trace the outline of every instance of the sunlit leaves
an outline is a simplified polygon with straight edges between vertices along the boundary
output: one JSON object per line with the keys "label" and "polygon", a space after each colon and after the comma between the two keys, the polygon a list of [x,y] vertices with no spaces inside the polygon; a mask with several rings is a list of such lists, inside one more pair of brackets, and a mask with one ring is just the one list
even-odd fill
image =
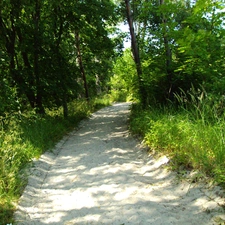
{"label": "sunlit leaves", "polygon": [[[48,108],[61,105],[64,98],[70,100],[82,94],[82,82],[79,81],[80,73],[77,62],[77,51],[74,38],[74,32],[79,31],[81,38],[82,53],[85,61],[85,69],[87,70],[91,84],[95,84],[95,75],[99,76],[103,85],[108,78],[109,72],[111,68],[110,61],[113,56],[113,49],[114,45],[108,35],[108,25],[114,26],[117,20],[117,16],[114,12],[115,7],[112,1],[93,0],[89,1],[81,0],[74,1],[66,0],[39,1],[35,0],[30,1],[24,0],[15,1],[9,0],[2,0],[0,3],[0,32],[1,36],[0,45],[1,52],[0,59],[1,68],[0,73],[5,75],[7,81],[6,85],[17,90],[17,97],[23,106],[27,107],[29,102],[32,108],[37,106],[41,100],[45,107]],[[37,21],[37,2],[39,7]],[[7,99],[7,94],[3,94],[5,99]],[[93,85],[93,90],[95,89],[95,85]]]}
{"label": "sunlit leaves", "polygon": [[[187,90],[191,87],[191,83],[197,86],[203,84],[210,90],[216,90],[215,87],[219,87],[219,81],[224,75],[224,54],[225,50],[224,37],[225,33],[224,28],[224,6],[225,2],[221,0],[217,1],[205,0],[192,1],[186,0],[164,0],[162,5],[159,1],[151,0],[145,1],[140,0],[131,2],[134,12],[135,22],[137,26],[139,44],[146,87],[150,95],[158,98],[163,93],[163,89],[166,89],[165,76],[165,61],[169,59],[166,55],[166,51],[170,50],[172,53],[172,64],[171,62],[172,77],[171,92],[179,91],[179,87]],[[156,85],[158,88],[151,88]]]}
{"label": "sunlit leaves", "polygon": [[111,78],[110,82],[111,86],[111,93],[117,101],[122,99],[116,99],[115,96],[118,92],[118,97],[122,97],[123,95],[123,100],[126,100],[126,98],[132,99],[134,100],[137,95],[138,92],[137,87],[137,78],[135,70],[135,65],[133,60],[131,50],[127,48],[124,52],[123,56],[118,58],[114,64],[113,70],[113,74],[114,74]]}

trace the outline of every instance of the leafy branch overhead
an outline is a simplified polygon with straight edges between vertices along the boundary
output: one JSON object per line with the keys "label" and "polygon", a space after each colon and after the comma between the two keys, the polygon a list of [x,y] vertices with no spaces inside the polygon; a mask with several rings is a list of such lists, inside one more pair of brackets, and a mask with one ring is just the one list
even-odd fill
{"label": "leafy branch overhead", "polygon": [[[158,104],[164,103],[175,100],[175,95],[181,93],[181,90],[187,92],[193,86],[196,88],[203,86],[207,92],[211,92],[221,95],[225,93],[223,89],[225,72],[224,55],[225,49],[224,36],[225,32],[224,28],[225,14],[224,10],[225,4],[223,0],[216,1],[206,0],[190,1],[192,0],[151,0],[147,1],[139,0],[131,1],[120,1],[120,6],[124,21],[130,28],[130,37],[132,44],[132,52],[135,53],[133,57],[136,65],[140,65],[141,71],[138,72],[142,84],[138,86],[136,92],[142,93],[139,98],[143,106],[145,107],[154,102]],[[139,56],[140,63],[136,60]]]}
{"label": "leafy branch overhead", "polygon": [[[97,0],[89,1],[58,1],[45,1],[35,0],[28,2],[24,0],[16,1],[9,0],[0,2],[0,26],[1,38],[0,42],[1,52],[0,59],[1,69],[1,95],[2,103],[0,111],[2,115],[8,110],[13,111],[20,107],[22,111],[28,107],[35,109],[39,113],[44,113],[46,108],[51,108],[57,106],[63,106],[65,116],[68,114],[67,103],[79,96],[84,96],[88,88],[91,96],[93,97],[100,91],[104,91],[112,67],[110,62],[114,56],[114,43],[109,37],[109,26],[116,23],[117,18],[114,14],[115,5],[109,1],[101,1]],[[83,87],[84,80],[81,71],[85,71],[87,79],[86,91]],[[77,31],[80,37],[79,46],[79,51],[74,35]],[[82,57],[83,69],[78,61]],[[99,80],[98,85],[95,85],[97,79]]]}

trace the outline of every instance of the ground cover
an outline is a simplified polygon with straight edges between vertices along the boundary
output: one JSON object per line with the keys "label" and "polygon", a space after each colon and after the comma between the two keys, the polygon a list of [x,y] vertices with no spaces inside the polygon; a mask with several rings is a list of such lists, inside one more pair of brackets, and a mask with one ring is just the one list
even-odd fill
{"label": "ground cover", "polygon": [[161,154],[165,154],[169,156],[171,160],[171,165],[175,170],[180,168],[192,170],[193,169],[199,171],[200,177],[205,176],[212,177],[213,181],[222,186],[225,186],[225,164],[225,141],[224,137],[225,133],[225,118],[216,105],[210,106],[196,105],[192,104],[191,108],[183,107],[176,108],[172,106],[153,106],[148,109],[142,110],[139,105],[134,105],[132,110],[130,124],[130,131],[144,139],[145,143],[149,146],[150,150]]}
{"label": "ground cover", "polygon": [[66,119],[63,118],[63,109],[48,110],[45,116],[38,115],[31,111],[24,113],[16,113],[3,118],[1,118],[0,131],[0,225],[4,225],[13,221],[12,216],[19,197],[22,192],[27,180],[21,177],[21,171],[33,160],[39,158],[41,154],[50,149],[64,136],[78,125],[81,120],[87,117],[94,111],[111,103],[105,97],[97,99],[91,100],[89,104],[85,101],[76,101],[69,104],[69,117]]}

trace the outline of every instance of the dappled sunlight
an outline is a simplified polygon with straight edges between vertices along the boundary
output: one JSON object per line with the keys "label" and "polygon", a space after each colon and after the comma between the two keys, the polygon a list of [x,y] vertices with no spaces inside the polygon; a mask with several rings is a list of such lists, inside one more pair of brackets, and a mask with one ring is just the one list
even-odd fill
{"label": "dappled sunlight", "polygon": [[31,178],[32,182],[27,187],[22,198],[17,214],[18,225],[23,224],[51,225],[74,224],[84,225],[85,224],[113,224],[117,225],[124,224],[159,224],[188,224],[190,217],[178,216],[185,211],[190,215],[197,215],[197,218],[192,218],[193,224],[199,224],[199,221],[210,221],[211,217],[205,211],[201,206],[209,200],[201,194],[198,190],[184,182],[177,183],[172,172],[168,171],[162,166],[168,162],[168,157],[162,157],[156,160],[149,156],[145,149],[140,148],[137,142],[128,133],[126,124],[129,104],[117,104],[112,107],[108,107],[94,114],[91,119],[83,122],[79,130],[71,133],[57,154],[57,157],[42,157],[42,163],[35,169],[36,173]]}
{"label": "dappled sunlight", "polygon": [[89,135],[95,133],[97,131],[91,131],[83,133],[82,133],[77,136],[80,136],[81,137]]}

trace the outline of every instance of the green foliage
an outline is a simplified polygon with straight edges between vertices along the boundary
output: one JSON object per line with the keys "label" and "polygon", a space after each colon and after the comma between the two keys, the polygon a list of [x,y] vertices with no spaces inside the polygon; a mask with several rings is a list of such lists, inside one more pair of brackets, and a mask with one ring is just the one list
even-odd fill
{"label": "green foliage", "polygon": [[189,91],[185,92],[182,89],[180,95],[175,95],[176,98],[178,102],[180,108],[185,111],[185,109],[194,120],[200,120],[204,123],[217,123],[220,117],[223,116],[224,112],[225,102],[224,96],[218,96],[211,94],[207,94],[207,93],[203,87],[196,89],[192,86],[192,87]]}
{"label": "green foliage", "polygon": [[123,55],[124,56],[119,57],[114,64],[113,71],[113,76],[111,77],[110,84],[111,89],[110,94],[112,101],[119,101],[136,100],[137,98],[137,78],[135,70],[135,66],[134,62],[132,58],[131,50],[130,49],[126,49]]}
{"label": "green foliage", "polygon": [[[84,69],[87,75],[87,82],[92,98],[99,94],[97,90],[103,91],[109,79],[114,52],[113,49],[115,44],[109,37],[109,26],[113,27],[117,21],[117,17],[114,11],[115,5],[110,1],[100,1],[96,0],[90,1],[54,1],[42,1],[36,0],[29,2],[23,0],[15,2],[16,1],[1,1],[0,6],[0,31],[1,35],[0,46],[1,51],[0,56],[0,76],[1,86],[0,91],[2,103],[0,109],[0,114],[17,111],[17,101],[22,110],[27,109],[28,105],[39,113],[45,114],[46,109],[63,106],[66,113],[67,107],[67,103],[75,99],[79,96],[84,96],[83,84],[83,80],[80,67],[77,62],[78,56],[82,53]],[[77,31],[80,35],[80,45],[81,53],[78,53],[74,35]]]}
{"label": "green foliage", "polygon": [[112,105],[111,104],[112,100],[111,102],[110,97],[107,93],[106,95],[99,96],[96,98],[92,99],[90,104],[91,108],[91,110],[92,112],[100,109],[106,106]]}
{"label": "green foliage", "polygon": [[224,185],[225,183],[224,175],[225,171],[224,163],[225,157],[224,129],[225,125],[225,116],[224,111],[220,111],[223,100],[218,101],[212,100],[212,97],[199,95],[197,92],[195,97],[192,91],[191,99],[185,99],[185,105],[178,108],[172,105],[165,107],[153,107],[143,112],[138,106],[133,106],[131,117],[130,128],[133,133],[140,135],[144,138],[146,144],[154,151],[169,155],[172,165],[177,168],[182,165],[189,169],[191,168],[200,170],[206,174],[214,178],[219,184]]}
{"label": "green foliage", "polygon": [[2,79],[0,82],[1,83],[0,86],[0,118],[5,116],[5,114],[10,113],[14,111],[18,111],[20,106],[17,97],[17,92],[15,88],[10,88],[6,79]]}
{"label": "green foliage", "polygon": [[224,61],[224,42],[223,38],[224,34],[224,18],[225,14],[221,10],[224,6],[224,1],[200,1],[190,4],[190,1],[163,1],[163,3],[154,0],[148,1],[131,1],[132,10],[134,13],[135,26],[138,40],[143,72],[143,86],[146,90],[146,99],[147,104],[158,103],[166,103],[168,99],[173,102],[174,98],[174,94],[180,94],[180,89],[186,92],[190,89],[192,85],[197,88],[203,85],[207,92],[217,94],[224,94],[222,87],[224,83],[225,66]]}

